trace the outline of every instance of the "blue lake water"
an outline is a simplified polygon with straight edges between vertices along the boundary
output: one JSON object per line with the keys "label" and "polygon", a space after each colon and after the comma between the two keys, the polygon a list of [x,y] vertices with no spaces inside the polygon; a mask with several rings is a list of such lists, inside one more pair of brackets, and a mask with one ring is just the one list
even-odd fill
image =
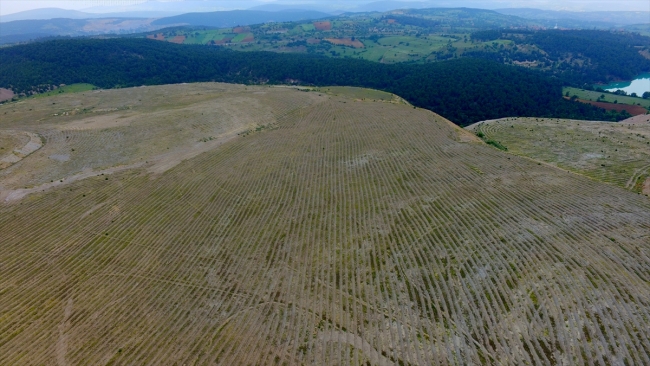
{"label": "blue lake water", "polygon": [[627,94],[636,93],[639,97],[645,92],[650,92],[650,73],[645,73],[640,75],[635,79],[631,81],[623,82],[618,82],[600,86],[597,86],[607,91],[614,92],[618,90],[624,90]]}

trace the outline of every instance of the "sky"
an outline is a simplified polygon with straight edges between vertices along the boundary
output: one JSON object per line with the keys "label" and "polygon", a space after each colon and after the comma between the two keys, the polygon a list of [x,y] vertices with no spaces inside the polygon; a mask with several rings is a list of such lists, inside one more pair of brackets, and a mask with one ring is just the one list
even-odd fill
{"label": "sky", "polygon": [[[473,4],[484,3],[488,9],[512,7],[524,7],[554,10],[589,11],[650,11],[650,0],[493,0],[477,1],[468,1]],[[127,11],[132,7],[146,2],[142,0],[43,0],[39,1],[25,0],[1,0],[0,5],[0,15],[5,15],[27,10],[42,8],[58,8],[78,10],[87,10],[91,12]],[[219,10],[226,10],[235,8],[244,9],[257,5],[267,3],[285,4],[290,3],[299,3],[329,6],[333,3],[344,4],[340,7],[360,5],[374,0],[352,0],[342,1],[320,0],[240,0],[236,1],[228,0],[210,0],[210,5],[219,7]],[[188,7],[199,6],[206,4],[206,0],[161,0],[167,2],[174,2],[185,1]],[[460,7],[464,5],[462,0],[456,0]],[[427,1],[433,3],[437,1]]]}

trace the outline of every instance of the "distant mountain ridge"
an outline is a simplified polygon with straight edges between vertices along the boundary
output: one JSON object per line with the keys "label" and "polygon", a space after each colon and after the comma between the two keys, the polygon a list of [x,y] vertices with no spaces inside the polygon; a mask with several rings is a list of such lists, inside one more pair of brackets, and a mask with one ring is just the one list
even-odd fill
{"label": "distant mountain ridge", "polygon": [[24,20],[47,20],[60,18],[71,19],[92,19],[111,18],[115,17],[122,18],[159,18],[177,15],[183,13],[181,12],[147,11],[114,12],[108,13],[93,13],[57,8],[43,8],[41,9],[30,10],[2,16],[0,18],[0,23],[5,23]]}
{"label": "distant mountain ridge", "polygon": [[104,34],[124,34],[150,31],[162,28],[164,26],[157,26],[150,24],[154,19],[124,18],[77,19],[56,18],[47,20],[22,20],[3,23],[0,27],[0,44],[5,44],[23,42],[49,37],[68,36],[84,36]]}
{"label": "distant mountain ridge", "polygon": [[155,20],[152,24],[160,26],[178,24],[184,24],[192,26],[200,26],[221,27],[242,26],[272,22],[282,22],[323,18],[331,16],[331,14],[315,11],[306,11],[294,10],[274,12],[250,10],[235,10],[231,11],[198,13],[189,13]]}
{"label": "distant mountain ridge", "polygon": [[497,12],[508,15],[512,15],[527,19],[544,20],[554,20],[558,21],[567,19],[571,19],[586,22],[591,22],[608,23],[614,25],[621,26],[637,24],[650,24],[650,11],[643,12],[639,11],[626,11],[606,12],[602,11],[586,12],[556,11],[531,8],[508,8],[506,9],[496,9]]}

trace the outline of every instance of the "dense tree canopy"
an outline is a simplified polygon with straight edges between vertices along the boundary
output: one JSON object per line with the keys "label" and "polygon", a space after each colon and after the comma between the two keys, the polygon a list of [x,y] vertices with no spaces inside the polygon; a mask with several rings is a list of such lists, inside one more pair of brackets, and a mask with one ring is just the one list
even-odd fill
{"label": "dense tree canopy", "polygon": [[566,85],[581,86],[608,82],[614,80],[629,80],[641,73],[650,71],[650,61],[639,52],[650,47],[650,38],[633,33],[596,30],[552,30],[536,31],[512,29],[499,29],[478,31],[471,34],[471,40],[484,42],[504,39],[513,41],[514,46],[464,52],[463,57],[473,57],[493,60],[502,63],[510,63],[514,61],[523,61],[536,62],[537,68],[548,74],[561,79]]}
{"label": "dense tree canopy", "polygon": [[479,59],[465,59],[421,65],[407,64],[388,65],[353,59],[333,59],[311,55],[258,52],[241,53],[220,48],[204,46],[184,46],[142,39],[76,39],[72,40],[58,40],[0,49],[0,87],[8,87],[19,93],[26,93],[43,84],[57,85],[61,84],[90,83],[103,88],[204,81],[267,84],[294,83],[323,86],[328,85],[356,86],[380,89],[400,95],[416,106],[429,109],[461,125],[483,120],[508,116],[528,116],[597,119],[614,119],[622,116],[609,115],[602,109],[561,99],[561,85],[538,72]]}

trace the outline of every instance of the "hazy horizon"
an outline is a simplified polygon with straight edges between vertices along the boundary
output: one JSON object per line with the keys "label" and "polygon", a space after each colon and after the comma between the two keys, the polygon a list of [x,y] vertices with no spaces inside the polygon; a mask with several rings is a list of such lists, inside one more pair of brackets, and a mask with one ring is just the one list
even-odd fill
{"label": "hazy horizon", "polygon": [[[246,9],[261,5],[275,4],[282,5],[296,5],[296,8],[305,7],[315,7],[332,10],[352,10],[356,7],[371,3],[378,2],[369,0],[338,1],[308,0],[254,0],[236,1],[228,0],[161,0],[157,1],[129,0],[55,0],[39,1],[5,0],[0,3],[0,17],[24,11],[48,8],[57,8],[98,13],[133,11],[208,11]],[[431,7],[469,7],[489,9],[508,8],[536,8],[548,10],[585,11],[650,11],[650,1],[642,0],[593,0],[589,1],[581,0],[532,0],[524,1],[502,0],[492,0],[482,1],[472,0],[448,1],[444,0],[432,1],[422,1],[394,0],[390,2],[404,2],[405,7],[413,7],[417,5]],[[185,3],[181,9],[178,3]]]}

